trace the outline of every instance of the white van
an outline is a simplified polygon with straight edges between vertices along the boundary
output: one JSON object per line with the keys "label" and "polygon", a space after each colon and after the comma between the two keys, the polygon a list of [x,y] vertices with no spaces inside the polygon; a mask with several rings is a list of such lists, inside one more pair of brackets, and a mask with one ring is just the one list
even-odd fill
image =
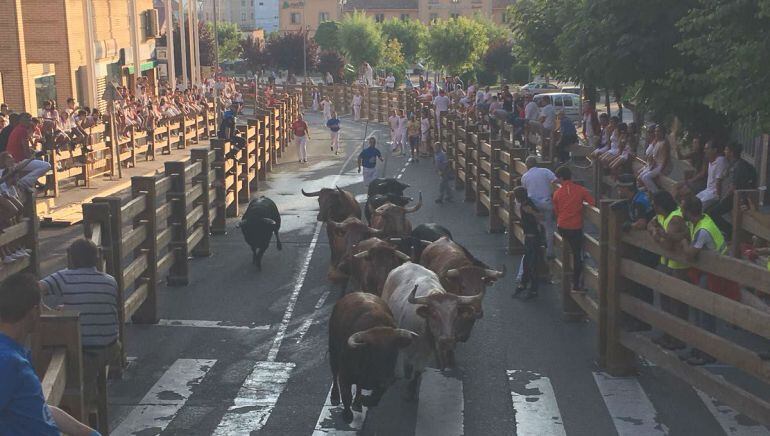
{"label": "white van", "polygon": [[546,94],[539,94],[534,96],[533,100],[540,105],[540,101],[545,97],[549,97],[556,110],[557,113],[561,111],[572,121],[577,123],[582,121],[582,108],[581,99],[579,95],[571,93],[550,93]]}

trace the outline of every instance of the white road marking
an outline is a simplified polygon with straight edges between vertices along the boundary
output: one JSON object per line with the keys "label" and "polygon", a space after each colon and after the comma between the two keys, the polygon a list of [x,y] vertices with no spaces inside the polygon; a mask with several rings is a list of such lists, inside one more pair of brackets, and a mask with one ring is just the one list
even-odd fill
{"label": "white road marking", "polygon": [[192,393],[192,387],[198,385],[216,361],[212,359],[177,359],[148,392],[140,402],[111,434],[119,436],[124,435],[133,435],[142,433],[151,434],[159,434],[166,428],[186,402]]}
{"label": "white road marking", "polygon": [[669,430],[666,426],[658,421],[656,410],[638,381],[636,377],[613,377],[604,373],[594,372],[594,379],[607,407],[619,436],[648,436],[667,435]]}
{"label": "white road marking", "polygon": [[198,320],[176,320],[160,319],[157,324],[158,326],[177,327],[208,328],[228,329],[235,330],[270,330],[270,325],[255,325],[253,326],[231,325],[226,322],[222,321]]}
{"label": "white road marking", "polygon": [[564,425],[556,399],[554,390],[549,378],[534,372],[523,370],[508,370],[507,373],[514,411],[516,424],[516,436],[566,436]]}
{"label": "white road marking", "polygon": [[462,436],[464,432],[464,401],[462,380],[447,375],[436,369],[428,368],[423,372],[420,387],[415,436]]}
{"label": "white road marking", "polygon": [[259,431],[267,421],[281,394],[284,389],[294,367],[294,363],[274,362],[257,362],[252,371],[241,386],[233,403],[228,409],[214,432],[214,436],[233,436],[248,435],[253,431]]}
{"label": "white road marking", "polygon": [[314,322],[315,315],[318,310],[322,307],[329,295],[331,291],[327,290],[322,293],[322,294],[314,307],[314,311],[303,323],[298,331],[298,337],[296,341],[297,343],[301,342],[304,337]]}
{"label": "white road marking", "polygon": [[770,435],[770,431],[765,427],[755,423],[735,410],[716,399],[695,388],[696,392],[722,428],[727,436],[765,436]]}
{"label": "white road marking", "polygon": [[362,406],[362,412],[353,411],[353,421],[349,424],[345,423],[342,417],[343,407],[341,404],[337,406],[333,406],[330,399],[331,395],[331,387],[324,405],[319,416],[313,435],[314,436],[325,436],[329,435],[340,436],[355,436],[363,427],[368,409]]}

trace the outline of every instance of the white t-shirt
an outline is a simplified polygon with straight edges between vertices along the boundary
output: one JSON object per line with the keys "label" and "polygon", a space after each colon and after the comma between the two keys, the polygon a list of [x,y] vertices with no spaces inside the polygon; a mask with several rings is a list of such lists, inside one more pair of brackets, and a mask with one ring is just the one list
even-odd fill
{"label": "white t-shirt", "polygon": [[324,112],[326,113],[326,112],[330,113],[331,111],[332,105],[330,101],[326,100],[325,100],[321,102],[321,106],[322,106]]}
{"label": "white t-shirt", "polygon": [[543,126],[544,128],[549,130],[554,128],[555,124],[556,117],[556,113],[555,109],[553,105],[549,103],[541,109],[540,114],[541,117],[544,117]]}
{"label": "white t-shirt", "polygon": [[398,129],[399,123],[399,117],[395,115],[391,115],[388,119],[390,127],[394,131]]}
{"label": "white t-shirt", "polygon": [[355,106],[360,106],[362,102],[362,96],[358,95],[354,95],[352,100],[352,104]]}
{"label": "white t-shirt", "polygon": [[406,131],[408,121],[407,117],[399,117],[398,127],[399,131]]}
{"label": "white t-shirt", "polygon": [[449,97],[440,95],[434,98],[435,111],[439,112],[443,112],[448,111],[450,103],[450,101]]}
{"label": "white t-shirt", "polygon": [[483,103],[486,99],[486,95],[484,92],[484,91],[479,90],[476,94],[476,104],[479,105]]}
{"label": "white t-shirt", "polygon": [[716,250],[716,244],[710,233],[705,229],[700,229],[695,234],[691,245],[695,248],[701,248],[705,250],[714,251]]}
{"label": "white t-shirt", "polygon": [[525,119],[534,121],[538,120],[540,114],[540,110],[538,106],[534,101],[530,101],[525,107]]}
{"label": "white t-shirt", "polygon": [[386,77],[385,84],[386,88],[393,89],[395,86],[395,77],[391,75],[390,75]]}
{"label": "white t-shirt", "polygon": [[717,185],[717,181],[723,178],[729,166],[727,159],[723,156],[718,156],[714,161],[709,163],[708,169],[708,173],[706,190],[716,193]]}
{"label": "white t-shirt", "polygon": [[538,167],[534,167],[527,170],[521,178],[521,185],[526,188],[529,197],[535,200],[544,201],[550,201],[552,195],[551,184],[556,178],[555,174],[550,169]]}

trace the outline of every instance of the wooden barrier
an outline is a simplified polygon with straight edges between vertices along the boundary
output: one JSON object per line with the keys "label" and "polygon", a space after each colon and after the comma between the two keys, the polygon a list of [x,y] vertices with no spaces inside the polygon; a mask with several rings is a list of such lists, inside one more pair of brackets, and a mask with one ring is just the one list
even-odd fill
{"label": "wooden barrier", "polygon": [[0,281],[4,280],[11,275],[18,273],[30,273],[35,275],[39,275],[39,223],[37,214],[35,197],[31,194],[24,197],[24,208],[21,219],[14,224],[4,229],[0,235],[0,246],[4,247],[13,248],[21,247],[30,250],[31,253],[29,257],[23,257],[9,264],[4,265],[0,270]]}

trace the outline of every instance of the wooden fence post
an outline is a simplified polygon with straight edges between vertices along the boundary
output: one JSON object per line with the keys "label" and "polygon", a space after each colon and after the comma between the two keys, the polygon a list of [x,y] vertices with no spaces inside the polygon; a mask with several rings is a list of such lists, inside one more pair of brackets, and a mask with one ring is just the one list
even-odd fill
{"label": "wooden fence post", "polygon": [[620,213],[610,208],[608,222],[608,258],[606,266],[607,281],[605,296],[599,300],[605,307],[600,309],[600,314],[604,311],[604,317],[600,316],[599,330],[604,332],[605,348],[604,357],[605,368],[612,376],[624,376],[634,373],[635,354],[620,343],[620,338],[622,326],[622,311],[620,305],[620,293],[624,286],[624,279],[620,272],[621,261],[624,253],[624,245],[622,241],[622,217]]}
{"label": "wooden fence post", "polygon": [[166,196],[171,205],[171,213],[169,219],[169,224],[172,228],[172,237],[168,247],[175,252],[174,260],[169,270],[167,281],[169,286],[183,286],[189,284],[189,273],[187,240],[188,234],[187,227],[187,212],[186,191],[187,183],[184,162],[165,162],[165,175],[171,178],[171,187]]}
{"label": "wooden fence post", "polygon": [[228,142],[226,140],[212,139],[210,142],[211,148],[214,152],[215,159],[213,163],[215,178],[211,183],[215,188],[215,215],[212,221],[211,232],[216,235],[222,235],[226,234],[227,193],[226,178],[226,161],[223,145]]}
{"label": "wooden fence post", "polygon": [[22,240],[22,246],[31,250],[30,259],[29,272],[39,277],[40,273],[39,233],[39,218],[36,209],[36,196],[34,193],[26,194],[23,210],[23,216],[30,218],[30,230]]}
{"label": "wooden fence post", "polygon": [[247,160],[249,168],[246,170],[249,178],[248,182],[250,191],[254,192],[258,191],[259,187],[260,174],[262,165],[261,163],[259,121],[258,119],[248,119],[247,121],[248,131],[254,132],[253,140],[250,144]]}
{"label": "wooden fence post", "polygon": [[[599,243],[599,250],[600,250],[597,268],[598,274],[598,299],[599,303],[598,318],[598,324],[602,326],[607,324],[607,286],[609,274],[608,270],[610,261],[609,242],[609,226],[611,210],[611,205],[617,200],[606,199],[602,199],[599,204],[600,214]],[[607,338],[606,329],[599,328],[599,364],[602,368],[606,366],[606,360]]]}
{"label": "wooden fence post", "polygon": [[109,227],[110,231],[103,238],[107,237],[110,245],[110,261],[107,261],[108,273],[112,275],[116,281],[118,290],[119,312],[118,310],[119,326],[119,334],[125,350],[125,336],[124,332],[125,318],[125,312],[123,309],[125,305],[125,284],[123,278],[123,255],[122,244],[123,234],[122,215],[121,211],[122,201],[120,197],[98,197],[93,199],[94,203],[106,204],[109,209]]}
{"label": "wooden fence post", "polygon": [[500,160],[500,154],[502,142],[498,140],[491,140],[491,150],[490,163],[491,171],[489,176],[491,186],[489,196],[490,200],[489,221],[489,233],[502,233],[505,229],[505,224],[499,215],[499,209],[504,206],[500,194],[501,189],[500,174],[501,163]]}
{"label": "wooden fence post", "polygon": [[752,209],[756,209],[759,204],[759,190],[736,190],[733,195],[732,220],[731,218],[732,230],[730,250],[730,255],[734,257],[741,257],[740,244],[750,242],[747,232],[742,229],[743,225],[743,213],[742,206],[747,205]]}
{"label": "wooden fence post", "polygon": [[144,224],[146,231],[145,240],[135,249],[135,256],[147,254],[147,269],[142,273],[140,281],[147,286],[147,297],[132,317],[132,321],[138,324],[152,324],[157,323],[159,319],[158,312],[157,291],[158,273],[157,269],[158,257],[157,234],[157,206],[156,181],[154,177],[131,177],[133,199],[144,194],[146,199],[145,208],[134,220],[134,228]]}
{"label": "wooden fence post", "polygon": [[[200,162],[202,169],[201,173],[194,182],[201,184],[203,188],[199,203],[203,205],[203,216],[201,221],[203,226],[203,237],[197,246],[193,249],[191,254],[196,257],[206,257],[211,255],[210,245],[210,241],[212,218],[212,197],[216,195],[211,182],[212,178],[215,173],[212,169],[211,163],[214,158],[215,152],[202,148],[195,148],[191,150],[191,159],[195,162]],[[214,214],[216,210],[214,207]]]}
{"label": "wooden fence post", "polygon": [[465,128],[465,134],[463,140],[465,144],[465,165],[464,169],[466,178],[465,183],[465,202],[473,202],[475,199],[477,194],[473,187],[474,182],[479,183],[476,179],[476,172],[478,153],[478,149],[477,144],[474,144],[470,130],[469,132],[469,127],[466,123]]}

